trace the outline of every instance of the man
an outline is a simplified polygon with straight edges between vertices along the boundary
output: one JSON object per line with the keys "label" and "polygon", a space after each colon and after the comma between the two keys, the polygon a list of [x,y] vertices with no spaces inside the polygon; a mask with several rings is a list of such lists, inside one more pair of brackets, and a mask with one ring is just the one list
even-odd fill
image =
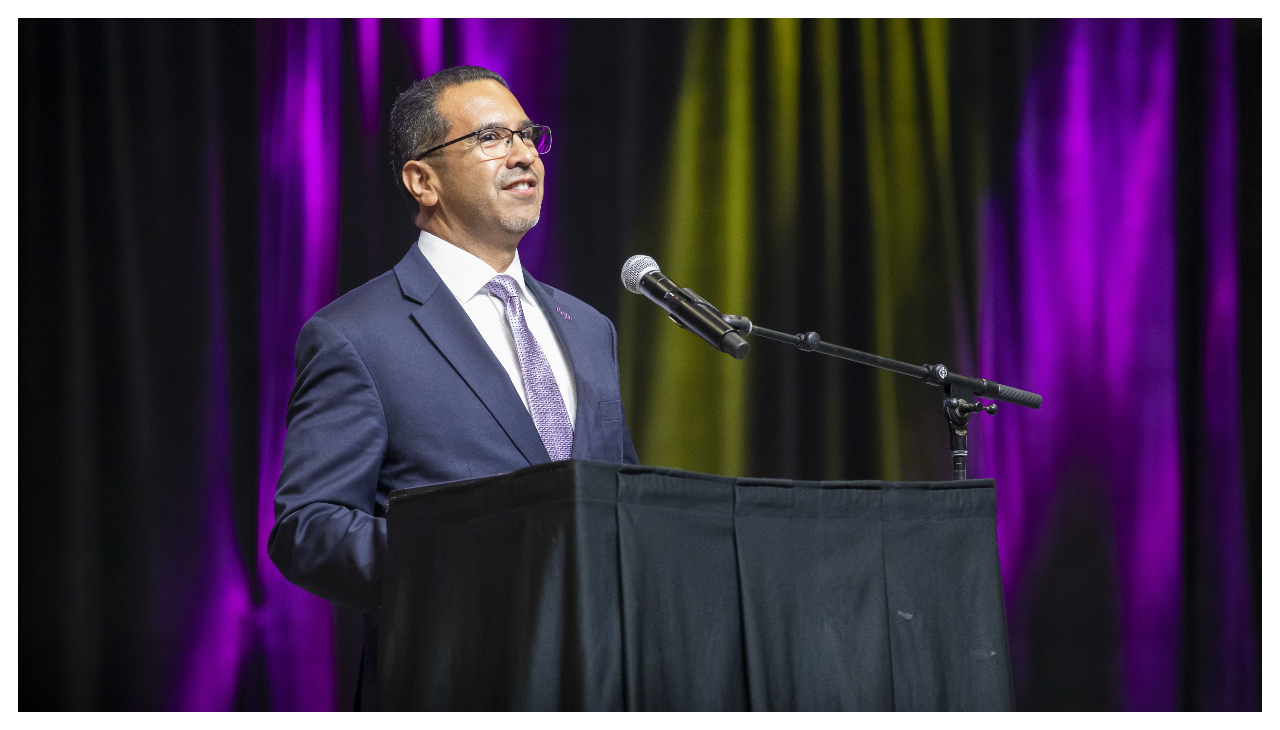
{"label": "man", "polygon": [[413,84],[396,101],[390,118],[396,176],[416,211],[419,239],[394,268],[321,309],[300,331],[296,352],[296,380],[287,415],[288,430],[276,498],[276,522],[267,544],[271,558],[290,581],[322,597],[366,612],[360,705],[371,709],[376,696],[377,623],[386,546],[385,510],[391,490],[498,474],[551,460],[574,458],[637,463],[621,405],[614,329],[609,320],[583,302],[534,280],[520,265],[518,243],[537,222],[546,182],[541,155],[550,149],[550,129],[532,123],[501,77],[480,67],[449,68]]}

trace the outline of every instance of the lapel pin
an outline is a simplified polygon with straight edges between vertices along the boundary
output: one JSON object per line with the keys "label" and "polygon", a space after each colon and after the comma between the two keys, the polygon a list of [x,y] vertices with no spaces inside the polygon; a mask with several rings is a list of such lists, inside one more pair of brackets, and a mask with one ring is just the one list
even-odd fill
{"label": "lapel pin", "polygon": [[560,307],[556,307],[556,311],[567,320],[572,321],[572,317],[560,308]]}

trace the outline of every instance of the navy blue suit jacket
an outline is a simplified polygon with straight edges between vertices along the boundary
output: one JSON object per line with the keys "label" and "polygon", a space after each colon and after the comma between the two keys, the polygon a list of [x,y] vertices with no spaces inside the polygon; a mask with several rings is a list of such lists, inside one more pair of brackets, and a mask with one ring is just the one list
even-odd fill
{"label": "navy blue suit jacket", "polygon": [[[269,555],[287,579],[314,594],[377,615],[387,543],[385,510],[391,490],[498,474],[550,460],[531,417],[505,371],[463,309],[415,244],[394,268],[319,310],[301,329],[295,353],[296,378],[287,413],[287,433],[275,504],[276,521],[268,541]],[[638,461],[623,417],[616,352],[616,332],[611,322],[588,304],[533,279],[526,271],[527,282],[560,339],[575,377],[577,408],[572,458],[634,463]]]}

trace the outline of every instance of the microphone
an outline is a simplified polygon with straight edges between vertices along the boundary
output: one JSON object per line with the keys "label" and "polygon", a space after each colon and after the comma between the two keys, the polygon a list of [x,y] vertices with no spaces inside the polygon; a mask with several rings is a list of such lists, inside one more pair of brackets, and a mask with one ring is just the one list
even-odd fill
{"label": "microphone", "polygon": [[643,255],[635,255],[628,259],[624,265],[621,276],[625,288],[630,292],[643,295],[665,310],[675,323],[696,334],[717,349],[740,360],[746,357],[750,350],[750,345],[734,328],[726,323],[717,309],[690,289],[680,288],[660,271],[654,259]]}

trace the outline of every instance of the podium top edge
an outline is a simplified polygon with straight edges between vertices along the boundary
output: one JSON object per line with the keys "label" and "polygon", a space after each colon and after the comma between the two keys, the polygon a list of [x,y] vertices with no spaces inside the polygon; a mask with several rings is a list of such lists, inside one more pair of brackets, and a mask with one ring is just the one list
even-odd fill
{"label": "podium top edge", "polygon": [[608,471],[629,475],[651,475],[717,482],[733,487],[756,488],[856,489],[871,490],[934,490],[995,488],[994,479],[978,479],[943,481],[829,480],[821,481],[755,477],[739,477],[693,472],[666,467],[624,464],[589,460],[574,459],[533,465],[510,472],[471,479],[437,483],[395,490],[390,493],[389,501],[393,503],[425,494],[469,489],[485,484],[506,483],[549,472],[568,471],[584,468],[595,471]]}

